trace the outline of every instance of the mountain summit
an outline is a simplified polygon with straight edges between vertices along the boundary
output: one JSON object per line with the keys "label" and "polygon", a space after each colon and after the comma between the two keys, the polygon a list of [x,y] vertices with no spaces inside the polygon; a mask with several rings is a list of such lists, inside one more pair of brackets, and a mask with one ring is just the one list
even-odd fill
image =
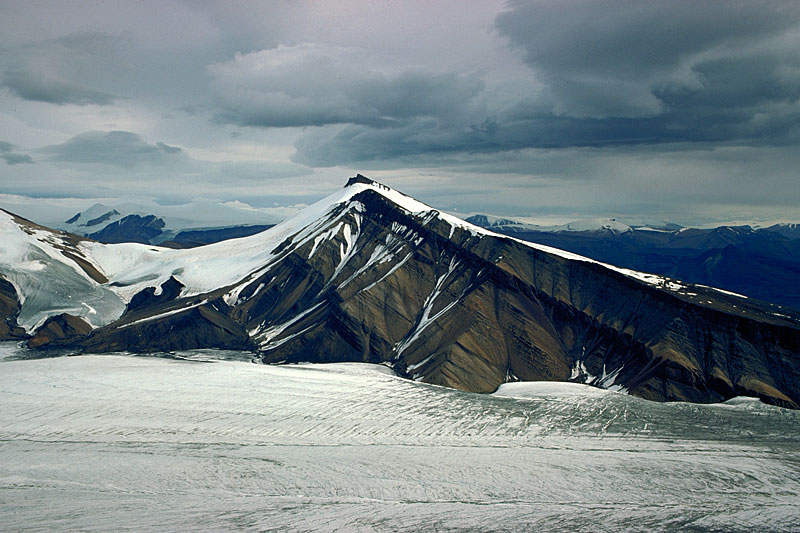
{"label": "mountain summit", "polygon": [[359,361],[388,364],[408,379],[478,392],[491,392],[504,382],[522,380],[577,381],[657,400],[719,401],[738,395],[757,396],[768,402],[795,408],[800,405],[800,320],[790,312],[731,293],[603,264],[571,253],[502,236],[437,210],[359,174],[340,190],[263,233],[186,250],[175,250],[140,244],[105,245],[47,229],[10,214],[0,212],[0,230],[5,238],[0,257],[0,337],[24,339],[34,347],[64,347],[87,352],[124,351],[145,352],[200,348],[250,349],[265,363]]}

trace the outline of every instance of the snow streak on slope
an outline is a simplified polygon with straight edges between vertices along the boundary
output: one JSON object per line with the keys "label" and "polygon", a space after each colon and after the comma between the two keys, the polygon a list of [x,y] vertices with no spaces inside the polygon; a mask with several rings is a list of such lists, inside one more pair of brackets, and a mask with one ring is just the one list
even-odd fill
{"label": "snow streak on slope", "polygon": [[[67,312],[85,318],[94,326],[105,325],[117,319],[133,296],[147,287],[159,287],[173,276],[185,286],[180,296],[193,296],[236,284],[252,273],[263,270],[281,256],[276,251],[290,236],[297,248],[312,239],[316,245],[323,239],[339,235],[339,228],[331,225],[349,211],[363,212],[363,204],[351,201],[352,197],[368,189],[377,191],[410,212],[430,211],[429,207],[400,193],[378,185],[356,184],[337,191],[269,230],[249,237],[234,239],[192,249],[178,250],[134,243],[108,245],[90,241],[81,241],[76,248],[96,268],[110,280],[103,286],[89,278],[81,268],[58,251],[51,242],[56,234],[42,231],[24,231],[8,214],[0,213],[0,229],[5,239],[0,251],[0,274],[10,279],[23,299],[36,299],[36,305],[28,304],[20,318],[20,324],[32,331],[49,316]],[[355,251],[354,243],[358,236],[358,229],[345,224],[342,229],[345,241],[335,278]],[[46,288],[36,273],[48,268]],[[337,218],[333,213],[338,207],[342,207]]]}
{"label": "snow streak on slope", "polygon": [[632,531],[791,531],[800,520],[796,503],[800,493],[800,413],[767,406],[755,400],[735,400],[723,405],[660,404],[573,384],[508,384],[495,396],[478,395],[397,379],[383,367],[357,364],[266,366],[235,362],[207,362],[226,353],[196,352],[176,354],[190,361],[114,356],[90,356],[22,361],[9,360],[16,348],[0,345],[0,459],[0,530],[243,530]]}
{"label": "snow streak on slope", "polygon": [[[458,262],[454,256],[450,262],[447,271],[438,277],[434,286],[433,290],[428,296],[423,305],[423,309],[415,327],[410,332],[408,337],[398,344],[397,351],[398,357],[417,339],[427,327],[448,311],[460,301],[460,298],[453,299],[440,310],[431,317],[431,313],[437,299],[441,294],[447,281],[456,269]],[[406,371],[410,372],[424,365],[434,354],[433,354],[421,362],[408,367]],[[411,378],[416,379],[416,374]]]}
{"label": "snow streak on slope", "polygon": [[[353,196],[366,189],[370,189],[380,194],[409,213],[424,217],[438,218],[450,224],[452,228],[459,228],[469,232],[474,235],[484,235],[502,239],[509,239],[524,245],[544,252],[571,260],[594,263],[643,282],[666,290],[677,291],[682,291],[688,288],[686,285],[658,275],[640,272],[604,263],[576,254],[563,250],[499,234],[465,221],[452,215],[437,210],[428,205],[423,203],[400,192],[377,183],[370,184],[358,183],[345,188],[352,189]],[[734,293],[725,293],[734,296],[741,296]],[[327,199],[320,202],[321,203],[328,201]],[[451,230],[450,237],[454,234]]]}
{"label": "snow streak on slope", "polygon": [[[435,217],[445,221],[450,224],[452,228],[460,228],[476,235],[486,235],[501,239],[508,239],[541,251],[571,260],[594,263],[619,273],[665,290],[676,291],[683,291],[689,288],[686,284],[661,276],[618,267],[563,250],[497,233],[465,221],[447,213],[441,212],[404,194],[379,184],[370,185],[358,184],[359,187],[368,187],[381,194],[408,212],[418,215],[426,215]],[[719,291],[732,296],[746,298],[744,296],[726,291]]]}

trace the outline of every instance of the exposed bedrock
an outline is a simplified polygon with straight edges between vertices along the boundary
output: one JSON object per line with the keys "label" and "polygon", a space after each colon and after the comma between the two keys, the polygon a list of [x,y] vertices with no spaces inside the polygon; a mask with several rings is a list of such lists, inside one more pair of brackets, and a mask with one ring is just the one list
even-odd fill
{"label": "exposed bedrock", "polygon": [[17,326],[17,317],[20,311],[21,307],[16,290],[12,284],[6,280],[0,277],[0,340],[15,340],[25,338],[27,335],[23,328]]}

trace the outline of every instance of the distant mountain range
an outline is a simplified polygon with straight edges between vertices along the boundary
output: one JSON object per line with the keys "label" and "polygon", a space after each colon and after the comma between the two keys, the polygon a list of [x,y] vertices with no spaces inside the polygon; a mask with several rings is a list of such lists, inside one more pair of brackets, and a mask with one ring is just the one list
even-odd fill
{"label": "distant mountain range", "polygon": [[549,227],[535,226],[511,219],[477,215],[465,219],[475,224],[499,233],[569,251],[621,267],[662,275],[688,282],[716,287],[800,310],[800,224],[782,224],[756,229],[749,226],[723,226],[711,229],[683,228],[674,224],[654,224],[643,226],[631,226],[614,219],[596,219]]}
{"label": "distant mountain range", "polygon": [[406,378],[477,392],[492,392],[503,382],[538,380],[575,381],[656,400],[720,401],[739,395],[757,396],[770,403],[796,408],[800,405],[800,316],[796,313],[725,291],[605,264],[561,250],[500,235],[434,209],[403,194],[358,175],[346,187],[270,229],[254,235],[190,249],[178,250],[136,243],[104,244],[48,229],[10,213],[0,213],[0,339],[20,339],[33,348],[94,352],[146,352],[218,347],[251,351],[258,360],[269,363],[357,361],[387,364]]}
{"label": "distant mountain range", "polygon": [[167,247],[180,248],[192,247],[255,234],[273,226],[275,224],[247,224],[230,226],[184,229],[174,227],[168,228],[164,218],[151,214],[122,214],[119,210],[101,204],[97,204],[86,210],[78,213],[58,226],[60,229],[104,243],[120,243],[131,242],[147,244],[156,244]]}

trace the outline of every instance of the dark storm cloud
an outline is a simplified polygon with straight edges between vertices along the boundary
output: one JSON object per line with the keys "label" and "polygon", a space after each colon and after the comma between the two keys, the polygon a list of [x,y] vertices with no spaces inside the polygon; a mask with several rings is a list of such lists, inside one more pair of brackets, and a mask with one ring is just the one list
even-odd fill
{"label": "dark storm cloud", "polygon": [[[685,136],[680,132],[671,130],[659,121],[651,119],[619,119],[589,120],[547,115],[527,116],[522,109],[518,117],[509,112],[500,118],[486,118],[481,122],[469,123],[456,127],[438,122],[435,118],[416,119],[401,127],[372,128],[360,125],[349,125],[338,130],[318,129],[307,132],[296,143],[297,151],[293,157],[296,162],[313,166],[331,166],[364,162],[384,161],[388,167],[400,167],[425,160],[430,164],[436,165],[457,154],[497,153],[532,148],[602,147],[625,145],[635,145],[683,141]],[[507,162],[504,157],[497,160],[501,167]]]}
{"label": "dark storm cloud", "polygon": [[4,141],[0,141],[0,159],[3,159],[8,165],[12,165],[28,163],[34,163],[34,161],[29,155],[16,153],[14,151],[14,145]]}
{"label": "dark storm cloud", "polygon": [[66,104],[87,105],[93,104],[100,105],[111,105],[115,99],[113,95],[54,78],[50,76],[20,69],[13,69],[5,72],[2,78],[2,86],[7,88],[13,93],[21,98],[28,100],[62,105]]}
{"label": "dark storm cloud", "polygon": [[[773,1],[766,4],[748,1],[719,2],[688,0],[665,2],[642,2],[638,0],[550,2],[525,2],[511,1],[511,10],[498,16],[496,23],[498,30],[523,52],[525,60],[545,82],[550,90],[557,113],[572,116],[601,118],[611,116],[641,117],[660,114],[668,108],[661,94],[707,93],[720,76],[733,83],[732,92],[737,93],[740,85],[752,86],[755,73],[762,89],[776,83],[775,67],[786,62],[798,66],[797,42],[779,41],[784,34],[797,27],[800,8],[797,2]],[[736,60],[765,61],[769,71],[753,73],[742,68]],[[719,107],[739,104],[739,94],[728,94],[729,98],[717,102]],[[708,64],[717,59],[726,60],[714,67]]]}
{"label": "dark storm cloud", "polygon": [[[544,90],[520,91],[500,104],[492,91],[476,84],[467,98],[455,86],[438,88],[448,103],[447,108],[434,108],[424,115],[407,115],[401,123],[373,124],[356,118],[367,106],[368,100],[355,100],[354,110],[338,120],[350,123],[339,130],[312,130],[299,139],[294,160],[307,164],[326,166],[363,161],[377,161],[462,152],[498,152],[528,148],[594,147],[675,143],[745,143],[753,145],[785,145],[800,142],[800,2],[772,2],[768,7],[750,2],[647,2],[624,0],[612,2],[511,2],[510,10],[496,17],[497,29],[524,58]],[[391,90],[379,88],[387,100],[395,96]],[[476,106],[474,102],[488,102],[487,106]]]}
{"label": "dark storm cloud", "polygon": [[[794,144],[800,140],[800,102],[800,3],[775,1],[765,5],[753,2],[644,2],[625,0],[613,2],[512,2],[510,11],[497,17],[497,29],[522,51],[526,62],[546,86],[545,97],[553,107],[550,119],[562,128],[561,144],[580,146],[603,146],[609,144],[682,142],[741,143],[768,145]],[[574,135],[574,129],[586,131],[585,135]]]}
{"label": "dark storm cloud", "polygon": [[80,134],[71,138],[63,144],[53,145],[40,149],[44,153],[50,156],[48,160],[75,163],[104,164],[124,167],[142,165],[149,165],[160,166],[184,161],[185,157],[180,148],[167,145],[161,142],[150,144],[144,141],[139,135],[124,131],[116,131],[106,132],[94,131]]}

